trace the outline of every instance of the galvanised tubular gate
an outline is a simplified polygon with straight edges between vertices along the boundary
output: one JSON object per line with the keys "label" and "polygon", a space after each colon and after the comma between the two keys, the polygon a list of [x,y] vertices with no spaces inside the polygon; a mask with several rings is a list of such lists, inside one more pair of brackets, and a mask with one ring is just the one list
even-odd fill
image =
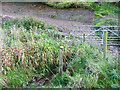
{"label": "galvanised tubular gate", "polygon": [[[76,27],[80,29],[73,29],[72,32],[72,34],[75,35],[75,31],[76,33],[77,31],[78,36],[82,37],[83,38],[83,42],[85,42],[85,40],[89,40],[88,41],[90,40],[90,38],[97,41],[99,40],[100,41],[101,39],[102,42],[98,44],[103,44],[104,46],[104,60],[106,60],[107,56],[107,47],[108,45],[111,46],[120,46],[120,43],[116,44],[111,43],[113,44],[108,44],[108,42],[106,41],[110,41],[110,42],[114,40],[114,41],[118,40],[119,42],[120,38],[119,34],[116,33],[116,31],[118,32],[118,29],[117,30],[111,30],[108,28],[114,27],[112,28],[119,28],[120,26],[103,26],[89,25],[73,25],[73,28],[76,28]],[[89,27],[89,30],[85,30],[87,29],[84,30],[82,29],[80,30],[81,26],[82,27]],[[94,34],[97,33],[100,32],[102,36],[101,37],[101,38],[98,36]],[[100,28],[96,30],[91,30],[91,27]],[[108,34],[109,34],[109,33],[113,34],[110,38]],[[95,37],[98,39],[93,39]],[[79,32],[81,33],[79,34],[78,34]],[[89,39],[87,39],[88,37]],[[89,33],[86,33],[87,32]],[[108,39],[109,38],[111,39]]]}

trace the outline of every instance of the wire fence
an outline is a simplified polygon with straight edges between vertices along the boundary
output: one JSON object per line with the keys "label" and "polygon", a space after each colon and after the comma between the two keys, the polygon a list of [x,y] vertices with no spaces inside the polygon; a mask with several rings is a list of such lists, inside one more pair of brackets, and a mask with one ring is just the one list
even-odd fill
{"label": "wire fence", "polygon": [[[111,46],[115,46],[119,47],[120,45],[120,41],[119,28],[120,26],[102,26],[88,25],[73,25],[73,27],[72,34],[75,35],[76,35],[82,38],[83,40],[83,42],[90,42],[90,40],[92,40],[101,45],[103,45],[104,51],[104,59],[106,59],[107,55],[107,50],[108,48],[106,47]],[[84,26],[84,30],[83,28]]]}
{"label": "wire fence", "polygon": [[[103,44],[104,40],[103,42],[104,38],[103,40],[104,36],[104,32],[107,31],[107,41],[108,41],[107,45],[115,46],[119,46],[120,45],[119,40],[120,40],[120,36],[118,30],[119,26],[102,26],[88,25],[73,25],[73,27],[72,34],[75,35],[82,37],[83,37],[84,33],[85,35],[86,41],[89,41],[91,39],[95,41],[99,42],[99,44]],[[86,29],[82,29],[82,27],[86,27]],[[109,29],[111,28],[114,28],[114,30]],[[88,27],[90,28],[87,28]],[[99,29],[96,29],[97,28]]]}

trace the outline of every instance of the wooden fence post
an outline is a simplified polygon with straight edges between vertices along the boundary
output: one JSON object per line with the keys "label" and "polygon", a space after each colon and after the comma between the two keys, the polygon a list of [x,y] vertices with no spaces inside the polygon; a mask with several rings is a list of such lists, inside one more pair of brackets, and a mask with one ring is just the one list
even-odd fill
{"label": "wooden fence post", "polygon": [[60,50],[59,61],[59,74],[61,75],[63,72],[63,55],[64,47],[62,46],[60,46]]}
{"label": "wooden fence post", "polygon": [[104,30],[104,36],[103,40],[104,48],[104,60],[106,60],[107,56],[107,30]]}
{"label": "wooden fence post", "polygon": [[53,40],[54,38],[54,31],[53,29],[52,34]]}

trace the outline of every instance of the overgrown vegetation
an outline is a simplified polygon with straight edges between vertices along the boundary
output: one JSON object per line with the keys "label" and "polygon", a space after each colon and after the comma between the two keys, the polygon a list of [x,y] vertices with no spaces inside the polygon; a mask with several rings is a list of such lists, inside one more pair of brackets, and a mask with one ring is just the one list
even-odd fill
{"label": "overgrown vegetation", "polygon": [[[61,88],[66,87],[71,88],[69,87],[80,88],[107,88],[111,87],[116,88],[120,87],[120,82],[119,84],[120,77],[119,72],[120,74],[120,68],[118,67],[119,63],[118,62],[118,58],[112,56],[108,56],[107,61],[103,60],[103,54],[100,48],[97,44],[92,42],[88,44],[86,43],[73,43],[68,41],[71,40],[61,38],[57,39],[55,34],[52,32],[48,32],[47,28],[53,30],[54,27],[50,26],[48,26],[43,22],[35,20],[31,18],[24,18],[22,19],[17,19],[11,20],[2,24],[2,29],[3,27],[2,33],[3,37],[1,46],[3,48],[0,50],[1,74],[0,78],[2,78],[6,83],[8,88],[9,87],[25,87],[24,83],[28,81],[30,77],[34,74],[38,74],[41,76],[46,76],[49,72],[53,72],[55,73],[51,75],[51,79],[48,81],[49,85],[47,83],[43,86],[38,86],[32,83],[32,87],[44,88],[46,87],[57,88],[57,87]],[[59,54],[60,50],[60,46],[64,47],[63,61],[64,59],[64,71],[62,75],[58,75]],[[1,82],[2,86],[5,86],[2,84]]]}

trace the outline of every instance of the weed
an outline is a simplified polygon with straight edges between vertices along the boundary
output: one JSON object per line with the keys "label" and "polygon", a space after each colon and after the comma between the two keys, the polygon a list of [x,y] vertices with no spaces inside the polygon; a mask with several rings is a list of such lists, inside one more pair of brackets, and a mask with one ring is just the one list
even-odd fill
{"label": "weed", "polygon": [[56,18],[57,16],[58,15],[49,14],[51,15],[47,15],[52,18]]}

